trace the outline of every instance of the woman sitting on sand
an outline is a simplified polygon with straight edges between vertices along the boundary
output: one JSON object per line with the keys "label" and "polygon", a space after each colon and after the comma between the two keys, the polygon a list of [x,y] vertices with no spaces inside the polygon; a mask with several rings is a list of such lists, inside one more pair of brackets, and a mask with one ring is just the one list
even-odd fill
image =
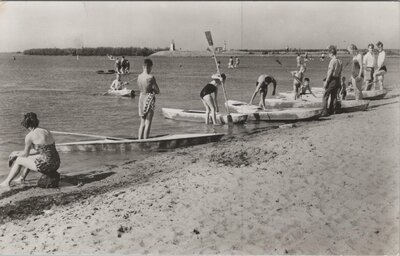
{"label": "woman sitting on sand", "polygon": [[23,183],[30,169],[44,174],[38,182],[38,187],[57,187],[59,182],[60,176],[57,171],[60,165],[60,158],[55,146],[55,141],[50,131],[46,129],[38,127],[39,121],[36,114],[32,112],[30,112],[24,115],[24,118],[21,124],[30,131],[25,138],[25,146],[24,151],[10,156],[10,163],[12,167],[8,176],[0,185],[0,189],[5,189],[9,190],[11,181],[19,174],[21,168],[25,168],[20,177],[16,181],[20,183]]}
{"label": "woman sitting on sand", "polygon": [[200,97],[206,109],[206,116],[205,123],[209,125],[209,121],[210,113],[211,111],[211,118],[214,125],[216,125],[217,124],[216,119],[216,114],[219,110],[217,99],[218,91],[218,85],[225,82],[226,78],[226,75],[222,73],[221,75],[219,74],[215,74],[211,76],[213,80],[206,85],[201,91],[200,93]]}
{"label": "woman sitting on sand", "polygon": [[147,139],[149,136],[152,120],[154,114],[155,102],[155,94],[159,94],[160,92],[159,88],[153,75],[150,75],[152,69],[153,63],[150,59],[145,59],[143,65],[143,72],[138,76],[137,83],[140,91],[140,95],[138,105],[139,115],[141,119],[138,135],[138,139]]}

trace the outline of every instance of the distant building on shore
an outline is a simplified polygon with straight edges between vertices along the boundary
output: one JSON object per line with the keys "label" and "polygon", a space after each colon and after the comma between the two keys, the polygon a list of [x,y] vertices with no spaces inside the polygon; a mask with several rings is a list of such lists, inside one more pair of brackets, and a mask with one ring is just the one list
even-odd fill
{"label": "distant building on shore", "polygon": [[217,52],[225,52],[227,48],[226,47],[226,41],[224,41],[224,43],[223,47],[216,47],[215,50]]}
{"label": "distant building on shore", "polygon": [[175,44],[174,40],[172,40],[169,51],[175,51],[176,50],[175,45]]}

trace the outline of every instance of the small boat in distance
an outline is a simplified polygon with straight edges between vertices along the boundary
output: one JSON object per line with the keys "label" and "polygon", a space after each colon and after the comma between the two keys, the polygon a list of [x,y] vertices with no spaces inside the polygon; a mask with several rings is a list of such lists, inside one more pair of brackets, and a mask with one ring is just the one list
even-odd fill
{"label": "small boat in distance", "polygon": [[102,95],[122,96],[120,97],[135,97],[135,92],[136,91],[132,90],[125,88],[124,88],[120,90],[114,90],[110,89],[105,93]]}
{"label": "small boat in distance", "polygon": [[114,70],[110,70],[106,71],[102,70],[99,70],[95,72],[98,74],[114,74],[117,72]]}
{"label": "small boat in distance", "polygon": [[166,135],[139,140],[137,139],[132,139],[106,138],[99,140],[62,143],[56,144],[56,147],[59,152],[89,152],[108,151],[113,152],[138,151],[160,151],[182,147],[186,147],[196,145],[219,141],[223,136],[225,134],[219,133],[208,133],[204,134],[182,134]]}
{"label": "small boat in distance", "polygon": [[[162,108],[162,112],[165,118],[170,119],[181,121],[200,122],[205,122],[206,114],[206,112],[201,110],[189,110],[170,108]],[[232,121],[232,123],[236,124],[240,124],[244,123],[247,119],[247,115],[245,114],[231,113]],[[228,124],[228,113],[222,113],[220,112],[216,114],[216,117],[218,124]]]}

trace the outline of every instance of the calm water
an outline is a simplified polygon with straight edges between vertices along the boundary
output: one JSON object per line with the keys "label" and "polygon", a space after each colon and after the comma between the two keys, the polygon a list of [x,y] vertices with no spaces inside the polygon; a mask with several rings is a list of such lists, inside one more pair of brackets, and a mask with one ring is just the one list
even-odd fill
{"label": "calm water", "polygon": [[[16,55],[15,62],[10,54],[0,54],[0,175],[8,172],[7,157],[12,150],[23,150],[23,141],[26,131],[20,124],[24,113],[32,111],[37,113],[42,126],[51,130],[114,136],[136,137],[139,122],[136,99],[102,96],[114,79],[114,75],[99,75],[94,71],[113,69],[113,62],[104,57],[82,57],[78,60],[71,56],[30,56]],[[157,108],[152,127],[152,135],[191,132],[205,132],[244,133],[254,128],[271,126],[267,123],[248,124],[229,130],[224,126],[214,128],[199,123],[179,122],[164,119],[160,110],[161,106],[191,109],[204,109],[199,97],[199,92],[210,79],[210,75],[216,71],[213,59],[208,57],[186,58],[153,57],[153,71],[161,90],[156,103]],[[226,69],[229,57],[221,57],[222,69],[227,75],[226,89],[229,99],[249,101],[258,75],[265,73],[274,75],[278,82],[278,91],[290,90],[292,81],[289,74],[275,62],[276,57],[241,57],[240,69]],[[62,172],[80,171],[132,159],[143,157],[144,153],[131,152],[127,153],[74,153],[62,155]],[[323,62],[316,60],[308,63],[306,76],[310,78],[312,86],[322,86],[321,81],[325,74],[328,61]],[[386,76],[386,85],[398,85],[400,58],[387,58],[387,65],[389,72]],[[134,80],[141,71],[142,57],[129,57],[133,74],[123,76],[123,81],[130,82],[129,88],[137,90],[137,86]],[[281,62],[291,70],[295,70],[295,57],[280,57]],[[57,142],[74,141],[85,139],[81,137],[72,137],[55,135]],[[223,96],[222,91],[219,95],[220,109],[223,109]],[[347,62],[350,58],[343,58],[343,63]],[[348,78],[349,67],[345,73]]]}

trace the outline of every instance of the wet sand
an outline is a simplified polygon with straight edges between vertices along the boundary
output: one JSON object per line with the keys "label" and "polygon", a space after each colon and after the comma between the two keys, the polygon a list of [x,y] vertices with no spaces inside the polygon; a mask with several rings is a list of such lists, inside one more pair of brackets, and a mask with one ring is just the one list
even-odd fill
{"label": "wet sand", "polygon": [[399,250],[399,192],[400,112],[398,101],[376,101],[368,111],[337,115],[292,127],[264,131],[260,130],[243,137],[225,137],[222,142],[177,150],[145,159],[102,168],[89,173],[63,176],[63,188],[46,190],[33,187],[34,180],[26,187],[2,194],[0,198],[0,254],[84,254],[111,253],[134,254],[154,253],[161,254],[397,254]]}

